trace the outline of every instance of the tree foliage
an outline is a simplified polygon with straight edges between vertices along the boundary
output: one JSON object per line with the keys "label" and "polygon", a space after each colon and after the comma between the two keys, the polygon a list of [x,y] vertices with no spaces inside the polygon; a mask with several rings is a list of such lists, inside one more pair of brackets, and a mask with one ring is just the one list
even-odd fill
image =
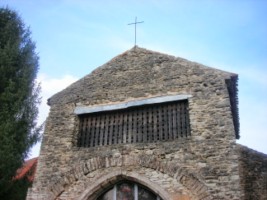
{"label": "tree foliage", "polygon": [[24,24],[16,12],[11,10],[8,8],[0,8],[0,199],[3,199],[3,195],[9,191],[12,180],[18,168],[21,167],[24,160],[26,158],[31,147],[39,140],[40,136],[41,126],[37,126],[38,107],[40,100],[39,96],[40,88],[36,82],[36,78],[39,66],[38,56],[35,51],[35,44],[31,38],[31,32]]}

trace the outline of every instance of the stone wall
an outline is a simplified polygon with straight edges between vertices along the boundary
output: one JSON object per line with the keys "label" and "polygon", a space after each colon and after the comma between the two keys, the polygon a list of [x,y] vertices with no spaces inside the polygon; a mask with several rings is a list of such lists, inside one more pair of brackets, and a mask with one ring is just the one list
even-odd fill
{"label": "stone wall", "polygon": [[239,163],[241,183],[241,186],[244,192],[245,196],[244,195],[244,200],[256,199],[259,200],[266,200],[267,198],[267,155],[248,148],[244,146],[240,145],[238,147],[240,152]]}
{"label": "stone wall", "polygon": [[[233,74],[210,68],[183,59],[137,48],[126,52],[113,59],[90,74],[54,96],[48,101],[51,107],[49,116],[47,120],[37,170],[36,178],[32,188],[28,194],[28,200],[35,199],[94,199],[92,191],[98,194],[100,188],[104,188],[118,179],[123,178],[136,181],[150,188],[164,199],[240,199],[243,194],[240,187],[238,160],[238,152],[236,148],[234,127],[231,110],[229,94],[224,80],[230,78]],[[119,145],[88,148],[77,148],[77,142],[79,119],[73,112],[77,105],[88,106],[124,102],[130,100],[172,94],[188,94],[192,96],[189,100],[189,114],[191,130],[191,136],[187,138],[181,138],[171,142],[165,142]]]}

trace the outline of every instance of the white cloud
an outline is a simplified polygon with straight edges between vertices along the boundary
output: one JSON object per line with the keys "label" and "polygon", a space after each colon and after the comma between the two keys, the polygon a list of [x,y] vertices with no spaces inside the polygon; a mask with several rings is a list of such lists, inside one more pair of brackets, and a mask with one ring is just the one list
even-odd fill
{"label": "white cloud", "polygon": [[[49,107],[47,104],[47,99],[49,98],[56,93],[62,90],[77,80],[78,80],[78,78],[70,75],[65,75],[61,77],[57,78],[52,78],[44,74],[40,74],[37,79],[37,82],[40,82],[42,90],[40,95],[42,98],[42,102],[39,107],[39,114],[38,123],[41,124],[44,122],[48,115],[49,111]],[[40,147],[40,143],[37,143],[31,150],[29,156],[30,158],[35,157],[39,155]]]}
{"label": "white cloud", "polygon": [[42,102],[39,108],[39,122],[41,123],[45,120],[47,116],[49,111],[49,107],[47,104],[47,99],[49,98],[56,93],[62,90],[68,86],[72,83],[76,81],[78,78],[75,77],[70,75],[65,75],[59,78],[51,78],[44,74],[40,74],[38,78],[37,77],[37,81],[41,83],[42,92],[41,90],[41,92]]}

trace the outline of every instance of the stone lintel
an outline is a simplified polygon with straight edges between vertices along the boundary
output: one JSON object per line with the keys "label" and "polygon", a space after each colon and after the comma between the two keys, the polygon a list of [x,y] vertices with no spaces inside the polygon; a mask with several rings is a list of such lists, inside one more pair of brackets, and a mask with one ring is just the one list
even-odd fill
{"label": "stone lintel", "polygon": [[155,97],[143,99],[134,100],[126,102],[115,104],[106,105],[92,106],[77,106],[74,111],[75,114],[79,115],[83,114],[99,112],[116,110],[128,108],[138,106],[153,104],[160,103],[176,101],[180,100],[184,100],[189,98],[193,96],[191,95],[168,95],[170,96],[165,96]]}

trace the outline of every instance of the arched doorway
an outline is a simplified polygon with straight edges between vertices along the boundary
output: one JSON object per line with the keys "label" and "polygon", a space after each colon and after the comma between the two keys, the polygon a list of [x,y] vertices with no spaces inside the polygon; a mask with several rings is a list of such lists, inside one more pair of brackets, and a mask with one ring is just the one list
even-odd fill
{"label": "arched doorway", "polygon": [[97,199],[98,200],[163,200],[160,197],[149,189],[144,186],[140,184],[135,182],[131,182],[127,180],[123,180],[113,185],[105,190],[101,194]]}

